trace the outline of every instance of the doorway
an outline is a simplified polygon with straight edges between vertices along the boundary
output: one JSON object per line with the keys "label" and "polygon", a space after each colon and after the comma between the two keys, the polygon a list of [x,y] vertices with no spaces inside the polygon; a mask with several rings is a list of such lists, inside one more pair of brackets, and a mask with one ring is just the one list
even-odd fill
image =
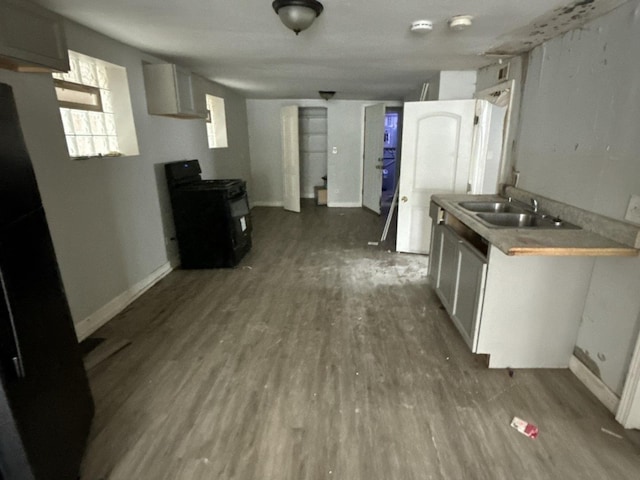
{"label": "doorway", "polygon": [[326,189],[327,169],[327,107],[300,107],[298,111],[300,168],[300,198],[314,198],[317,187]]}
{"label": "doorway", "polygon": [[402,107],[392,107],[386,108],[383,103],[367,106],[365,112],[363,160],[362,206],[378,214],[385,214],[389,209],[398,183],[402,122]]}
{"label": "doorway", "polygon": [[398,181],[399,175],[400,146],[401,130],[401,107],[392,107],[386,109],[385,113],[384,128],[384,146],[383,151],[381,205],[381,209],[383,214],[388,211],[391,205]]}

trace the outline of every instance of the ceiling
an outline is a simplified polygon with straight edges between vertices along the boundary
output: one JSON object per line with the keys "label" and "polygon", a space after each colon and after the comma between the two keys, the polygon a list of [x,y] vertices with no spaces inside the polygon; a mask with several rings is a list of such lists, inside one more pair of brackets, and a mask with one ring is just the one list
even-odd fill
{"label": "ceiling", "polygon": [[[475,69],[497,62],[496,55],[509,56],[527,51],[543,41],[580,25],[622,4],[624,0],[427,0],[322,0],[324,11],[311,27],[297,36],[281,23],[268,0],[32,0],[37,3],[108,36],[188,68],[200,75],[237,90],[248,98],[318,98],[318,90],[335,90],[337,99],[401,99],[438,71]],[[448,30],[447,21],[452,15],[469,14],[475,17],[473,27],[457,32]],[[410,32],[411,22],[424,19],[432,20],[434,27],[432,32],[420,36]]]}

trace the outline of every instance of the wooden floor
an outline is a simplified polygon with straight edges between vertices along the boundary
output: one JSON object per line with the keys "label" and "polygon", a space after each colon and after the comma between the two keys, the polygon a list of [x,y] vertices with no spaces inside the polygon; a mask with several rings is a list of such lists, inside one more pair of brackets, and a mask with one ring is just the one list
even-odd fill
{"label": "wooden floor", "polygon": [[[82,471],[82,480],[246,480],[579,479],[640,479],[640,450],[626,438],[620,439],[602,432],[602,427],[625,436],[624,431],[568,370],[517,370],[512,378],[506,370],[490,371],[466,347],[426,282],[427,257],[398,254],[367,244],[380,238],[381,219],[359,209],[330,209],[306,205],[300,215],[273,208],[254,208],[254,248],[236,270],[174,271],[95,335],[133,342],[89,371],[97,411]],[[508,426],[515,415],[539,425],[540,438],[532,440]]]}

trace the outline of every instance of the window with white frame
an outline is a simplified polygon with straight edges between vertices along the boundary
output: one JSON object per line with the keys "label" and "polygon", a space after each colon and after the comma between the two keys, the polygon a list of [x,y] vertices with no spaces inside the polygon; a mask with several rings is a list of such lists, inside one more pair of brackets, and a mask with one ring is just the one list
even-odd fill
{"label": "window with white frame", "polygon": [[70,51],[70,71],[66,73],[53,73],[54,84],[59,104],[69,155],[74,158],[84,158],[108,156],[136,155],[139,153],[133,120],[126,72],[125,68],[91,57]]}
{"label": "window with white frame", "polygon": [[223,148],[228,146],[227,139],[226,119],[224,98],[206,94],[206,102],[208,114],[206,122],[207,134],[209,148]]}

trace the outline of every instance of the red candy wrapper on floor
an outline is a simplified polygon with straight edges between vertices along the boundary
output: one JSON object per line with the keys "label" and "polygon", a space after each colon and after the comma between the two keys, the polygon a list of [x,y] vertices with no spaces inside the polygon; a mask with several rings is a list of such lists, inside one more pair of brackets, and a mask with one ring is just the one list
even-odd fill
{"label": "red candy wrapper on floor", "polygon": [[511,423],[511,426],[520,432],[527,436],[531,438],[536,438],[539,433],[538,427],[523,420],[517,417],[514,417]]}

